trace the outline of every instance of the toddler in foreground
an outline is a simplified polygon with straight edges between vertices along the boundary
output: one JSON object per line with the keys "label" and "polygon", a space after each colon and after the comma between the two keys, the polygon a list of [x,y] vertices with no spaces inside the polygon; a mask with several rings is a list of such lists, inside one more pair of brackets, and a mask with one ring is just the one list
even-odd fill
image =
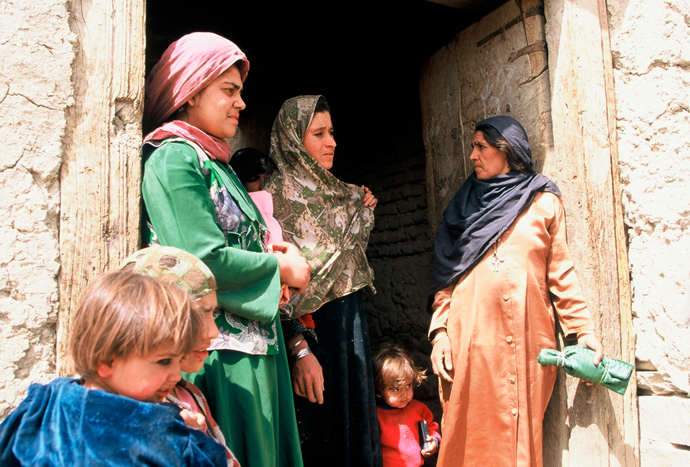
{"label": "toddler in foreground", "polygon": [[[418,467],[424,464],[423,457],[428,457],[437,452],[441,440],[438,424],[433,421],[433,415],[426,405],[413,399],[413,386],[418,386],[426,379],[425,370],[421,370],[415,366],[410,354],[399,346],[386,344],[375,353],[372,360],[377,400],[377,412],[381,433],[383,467]],[[420,430],[419,425],[422,420],[426,422],[429,435],[425,441],[431,443],[431,447],[425,450],[421,447],[419,434]]]}
{"label": "toddler in foreground", "polygon": [[79,308],[71,314],[67,357],[69,370],[82,378],[59,378],[46,385],[32,384],[25,399],[0,426],[0,465],[85,466],[107,465],[112,466],[149,465],[227,466],[225,449],[201,431],[188,428],[179,416],[179,409],[171,404],[160,404],[180,379],[180,362],[198,343],[204,319],[191,309],[187,293],[153,278],[124,271],[114,271],[96,278],[88,288]]}

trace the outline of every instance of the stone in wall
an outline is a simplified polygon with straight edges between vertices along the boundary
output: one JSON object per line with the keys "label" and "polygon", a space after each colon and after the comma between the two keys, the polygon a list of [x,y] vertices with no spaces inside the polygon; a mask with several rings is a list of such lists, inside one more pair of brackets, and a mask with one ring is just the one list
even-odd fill
{"label": "stone in wall", "polygon": [[683,466],[690,465],[690,400],[677,397],[641,396],[639,400],[639,412],[641,444],[641,461],[643,466]]}
{"label": "stone in wall", "polygon": [[4,418],[23,398],[30,383],[53,379],[55,370],[56,325],[58,305],[59,248],[58,235],[60,199],[59,177],[66,108],[72,104],[71,65],[74,59],[74,36],[69,30],[67,4],[64,0],[3,0],[0,6],[0,145],[0,275],[0,418]]}
{"label": "stone in wall", "polygon": [[[632,306],[637,337],[636,348],[640,413],[641,457],[643,467],[654,466],[689,465],[690,453],[659,426],[673,426],[682,412],[687,413],[688,375],[690,368],[690,329],[678,324],[690,287],[690,142],[688,135],[690,124],[690,3],[686,0],[608,0],[618,124],[619,155],[624,214],[628,233],[630,270],[633,295]],[[689,445],[690,436],[686,433],[684,445]]]}

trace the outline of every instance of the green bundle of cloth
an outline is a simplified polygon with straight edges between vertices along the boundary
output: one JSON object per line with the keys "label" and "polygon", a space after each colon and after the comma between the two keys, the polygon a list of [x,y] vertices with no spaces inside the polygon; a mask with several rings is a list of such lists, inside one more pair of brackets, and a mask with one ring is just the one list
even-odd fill
{"label": "green bundle of cloth", "polygon": [[563,367],[566,373],[585,381],[601,384],[611,390],[623,396],[625,392],[634,367],[631,363],[607,357],[603,357],[602,361],[596,367],[593,362],[594,351],[584,345],[567,346],[563,351],[548,349],[542,349],[537,359],[540,364]]}

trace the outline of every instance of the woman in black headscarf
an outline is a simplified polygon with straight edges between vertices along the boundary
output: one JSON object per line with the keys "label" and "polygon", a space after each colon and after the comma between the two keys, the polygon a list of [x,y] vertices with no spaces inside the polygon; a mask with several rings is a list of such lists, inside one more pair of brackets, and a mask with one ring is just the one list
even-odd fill
{"label": "woman in black headscarf", "polygon": [[438,466],[467,465],[542,466],[542,420],[555,383],[556,367],[541,367],[536,359],[542,348],[556,348],[555,311],[565,334],[577,334],[578,342],[596,351],[595,364],[601,360],[603,352],[576,276],[566,242],[564,211],[557,186],[545,176],[534,172],[525,129],[514,119],[503,115],[483,120],[475,127],[470,158],[476,170],[460,188],[445,211],[436,236],[430,293],[433,315],[429,333],[433,345],[432,366],[441,381],[441,396],[444,412],[443,437]]}

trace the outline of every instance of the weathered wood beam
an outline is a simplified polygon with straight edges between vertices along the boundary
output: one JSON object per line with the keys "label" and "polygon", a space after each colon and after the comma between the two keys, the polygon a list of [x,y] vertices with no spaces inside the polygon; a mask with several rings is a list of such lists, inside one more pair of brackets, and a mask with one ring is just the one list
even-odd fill
{"label": "weathered wood beam", "polygon": [[[611,58],[604,0],[553,0],[546,2],[547,37],[552,98],[552,114],[554,146],[553,157],[545,162],[544,172],[561,187],[566,212],[568,239],[578,275],[607,355],[632,361],[629,287],[618,178],[617,148]],[[634,407],[635,385],[633,380],[625,399],[598,386],[588,387],[573,378],[559,379],[545,422],[545,450],[545,466],[611,465],[637,466],[636,413]],[[557,438],[567,436],[567,445],[561,445]],[[567,394],[567,407],[563,405],[562,394]]]}
{"label": "weathered wood beam", "polygon": [[69,330],[69,312],[77,306],[89,280],[95,275],[115,266],[139,246],[140,199],[140,171],[141,118],[143,110],[144,58],[145,32],[145,0],[85,0],[70,3],[71,15],[70,26],[76,38],[76,59],[73,65],[74,105],[68,110],[61,176],[60,243],[61,270],[60,275],[60,305],[58,321],[57,352],[58,371],[64,374],[64,359]]}
{"label": "weathered wood beam", "polygon": [[[611,49],[610,33],[606,0],[598,0],[604,70],[608,129],[610,143],[612,192],[614,207],[614,222],[617,264],[621,343],[621,358],[626,361],[635,363],[635,346],[636,338],[632,320],[632,299],[630,279],[630,269],[628,259],[628,247],[624,221],[619,159],[618,154],[617,110],[614,83],[613,60]],[[624,394],[624,443],[632,447],[632,466],[640,466],[639,443],[639,418],[636,385],[636,371],[632,373],[629,390]]]}

